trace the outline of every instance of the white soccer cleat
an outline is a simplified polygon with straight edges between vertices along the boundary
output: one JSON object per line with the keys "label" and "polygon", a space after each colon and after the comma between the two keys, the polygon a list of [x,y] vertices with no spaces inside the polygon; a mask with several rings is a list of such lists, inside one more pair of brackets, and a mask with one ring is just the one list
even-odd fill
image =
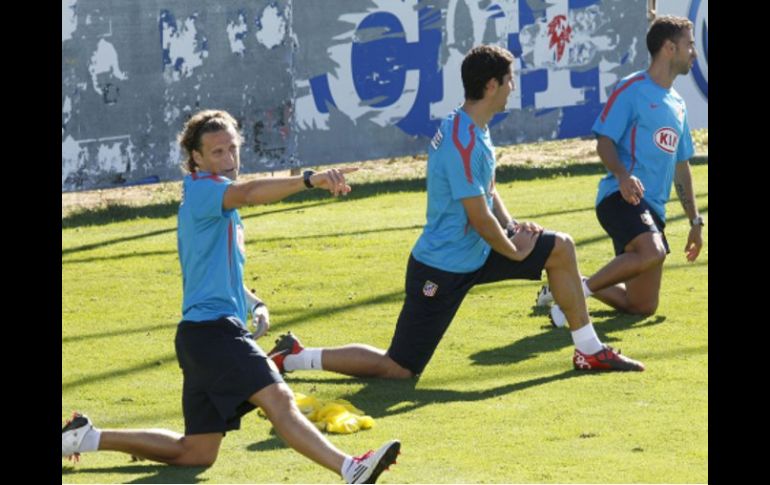
{"label": "white soccer cleat", "polygon": [[550,305],[555,301],[549,287],[547,284],[542,286],[537,295],[536,302],[536,307],[544,307]]}
{"label": "white soccer cleat", "polygon": [[392,440],[387,442],[376,451],[370,451],[357,457],[353,457],[350,467],[350,471],[346,473],[346,480],[350,483],[356,484],[361,483],[375,483],[380,474],[392,465],[396,463],[396,459],[400,452],[400,442],[397,440]]}
{"label": "white soccer cleat", "polygon": [[567,326],[567,321],[566,316],[560,308],[558,304],[554,304],[550,310],[549,317],[550,321],[553,326],[558,328],[562,328]]}
{"label": "white soccer cleat", "polygon": [[86,416],[79,413],[75,412],[72,418],[65,425],[62,429],[62,457],[74,458],[75,462],[79,460],[80,448],[83,440],[86,435],[93,427],[91,420]]}

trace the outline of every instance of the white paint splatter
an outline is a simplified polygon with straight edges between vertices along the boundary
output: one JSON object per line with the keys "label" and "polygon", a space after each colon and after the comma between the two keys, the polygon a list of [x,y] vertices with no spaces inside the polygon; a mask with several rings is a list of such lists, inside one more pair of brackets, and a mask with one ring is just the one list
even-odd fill
{"label": "white paint splatter", "polygon": [[101,95],[103,94],[97,80],[98,75],[104,73],[108,73],[120,80],[124,80],[128,79],[127,75],[120,70],[118,63],[118,55],[113,45],[104,39],[99,39],[96,50],[92,56],[90,64],[88,69],[91,76],[92,84],[95,91]]}
{"label": "white paint splatter", "polygon": [[77,0],[62,0],[62,42],[71,39],[73,34],[77,27],[77,18],[75,10]]}
{"label": "white paint splatter", "polygon": [[261,29],[257,31],[256,36],[257,40],[263,45],[269,49],[278,46],[283,40],[286,30],[286,20],[280,15],[277,7],[271,5],[265,8],[259,21]]}
{"label": "white paint splatter", "polygon": [[248,29],[245,17],[243,14],[239,14],[237,20],[233,22],[228,22],[226,29],[231,50],[231,51],[237,55],[243,55],[245,49],[245,45],[243,41],[243,38]]}
{"label": "white paint splatter", "polygon": [[65,99],[62,106],[62,136],[64,133],[64,126],[67,124],[71,117],[71,101],[69,96],[65,96]]}
{"label": "white paint splatter", "polygon": [[315,101],[311,92],[310,84],[308,80],[297,80],[295,83],[295,91],[296,95],[295,102],[295,113],[296,111],[295,121],[298,128],[302,130],[312,129],[315,130],[329,130],[329,114],[319,112],[315,105]]}
{"label": "white paint splatter", "polygon": [[[195,24],[196,16],[194,15],[179,24],[178,28],[165,21],[161,22],[162,28],[161,36],[162,44],[162,49],[169,51],[170,65],[166,65],[164,72],[164,78],[167,82],[176,81],[192,75],[194,69],[201,66],[204,58],[208,57],[208,49],[199,46],[197,40],[197,28]],[[206,43],[204,37],[202,43]]]}
{"label": "white paint splatter", "polygon": [[180,111],[178,107],[171,105],[167,105],[164,111],[164,122],[169,125],[176,121],[180,114]]}
{"label": "white paint splatter", "polygon": [[104,172],[123,173],[127,171],[129,162],[132,156],[133,150],[133,146],[130,139],[127,145],[123,146],[123,143],[117,142],[101,144],[99,145],[97,153],[98,166],[99,172]]}
{"label": "white paint splatter", "polygon": [[77,171],[80,161],[85,157],[85,152],[77,141],[68,135],[62,143],[62,184],[64,184],[65,180],[73,173]]}
{"label": "white paint splatter", "polygon": [[169,155],[167,163],[171,166],[176,166],[182,162],[182,154],[181,149],[178,143],[172,140],[169,144]]}
{"label": "white paint splatter", "polygon": [[611,88],[617,81],[619,76],[615,71],[621,64],[612,62],[602,59],[599,63],[598,70],[599,68],[599,80],[600,82],[599,97],[600,102],[605,103],[608,99],[609,93],[612,89]]}

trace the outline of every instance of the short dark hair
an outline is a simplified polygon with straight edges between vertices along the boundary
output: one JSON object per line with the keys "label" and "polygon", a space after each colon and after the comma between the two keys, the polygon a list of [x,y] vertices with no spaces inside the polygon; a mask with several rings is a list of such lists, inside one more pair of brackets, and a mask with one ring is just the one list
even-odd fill
{"label": "short dark hair", "polygon": [[646,36],[646,42],[649,53],[654,58],[662,47],[666,40],[670,40],[675,43],[679,40],[686,30],[692,30],[693,26],[692,22],[688,18],[668,15],[658,17],[654,20]]}
{"label": "short dark hair", "polygon": [[513,55],[506,49],[496,45],[481,45],[472,48],[464,58],[461,69],[462,80],[466,99],[471,100],[479,100],[483,98],[486,84],[492,78],[497,79],[499,83],[503,84],[503,79],[509,72],[514,59]]}
{"label": "short dark hair", "polygon": [[193,150],[200,151],[201,147],[201,139],[203,134],[224,130],[231,128],[238,134],[239,142],[243,141],[239,131],[238,124],[234,117],[227,112],[222,110],[203,110],[193,115],[185,124],[182,130],[177,137],[178,143],[187,156],[183,166],[185,171],[192,173],[196,171],[197,167],[192,154]]}

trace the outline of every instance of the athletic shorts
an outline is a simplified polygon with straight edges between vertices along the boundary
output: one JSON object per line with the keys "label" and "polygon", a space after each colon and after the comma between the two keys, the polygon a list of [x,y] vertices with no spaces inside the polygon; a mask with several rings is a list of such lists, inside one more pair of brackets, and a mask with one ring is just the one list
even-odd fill
{"label": "athletic shorts", "polygon": [[671,252],[664,232],[665,224],[647,202],[642,198],[639,204],[635,206],[630,204],[623,199],[619,191],[606,196],[597,206],[596,211],[597,217],[601,225],[612,240],[616,256],[623,254],[628,243],[641,234],[648,232],[660,233],[667,253]]}
{"label": "athletic shorts", "polygon": [[284,382],[280,374],[240,321],[234,317],[224,317],[217,320],[200,322],[182,321],[178,326],[175,341],[177,358],[184,377],[182,401],[186,435],[219,432],[224,434],[228,431],[239,429],[241,417],[255,408],[247,399],[256,392],[271,384]]}
{"label": "athletic shorts", "polygon": [[539,237],[531,254],[521,262],[514,261],[492,250],[483,266],[474,272],[466,273],[456,273],[444,271],[424,264],[418,261],[411,255],[407,266],[405,288],[406,296],[390,346],[387,352],[391,359],[416,375],[420,375],[425,368],[454,317],[468,291],[475,285],[514,279],[540,280],[544,266],[555,244],[555,232],[544,231]]}

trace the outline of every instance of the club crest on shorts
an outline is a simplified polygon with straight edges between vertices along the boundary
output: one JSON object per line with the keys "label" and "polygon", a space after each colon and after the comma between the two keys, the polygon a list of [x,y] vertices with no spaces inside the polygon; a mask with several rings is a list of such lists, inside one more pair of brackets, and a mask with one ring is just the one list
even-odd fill
{"label": "club crest on shorts", "polygon": [[646,225],[651,226],[655,223],[654,222],[650,213],[648,209],[645,212],[640,215],[641,219],[641,221]]}
{"label": "club crest on shorts", "polygon": [[438,289],[438,285],[430,280],[426,280],[422,290],[423,294],[427,297],[433,297],[436,293]]}

